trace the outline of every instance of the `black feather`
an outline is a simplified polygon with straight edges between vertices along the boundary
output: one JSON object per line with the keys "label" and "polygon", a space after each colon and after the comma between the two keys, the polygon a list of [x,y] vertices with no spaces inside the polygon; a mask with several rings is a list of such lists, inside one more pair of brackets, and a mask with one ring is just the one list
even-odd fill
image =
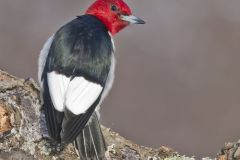
{"label": "black feather", "polygon": [[93,113],[91,120],[87,125],[81,132],[74,142],[75,145],[74,145],[79,155],[80,159],[89,159],[93,160],[97,159],[101,160],[104,159],[105,156],[106,146],[105,140],[102,133],[98,118],[96,113]]}
{"label": "black feather", "polygon": [[92,115],[101,98],[101,94],[99,97],[94,103],[86,112],[86,113],[78,115],[74,115],[74,114],[67,110],[64,113],[64,119],[63,119],[61,137],[62,143],[67,143],[71,142],[76,139],[76,138],[81,132],[81,131],[85,126],[88,121]]}
{"label": "black feather", "polygon": [[56,142],[67,143],[74,141],[79,135],[89,120],[93,113],[101,98],[102,93],[84,114],[75,115],[69,111],[59,112],[54,108],[49,92],[47,80],[47,74],[53,71],[73,79],[81,76],[90,81],[102,85],[104,88],[110,70],[113,47],[110,36],[106,27],[100,20],[93,16],[89,15],[85,15],[76,18],[59,29],[54,36],[52,44],[50,48],[42,76],[42,80],[44,84],[44,91],[43,95],[44,99],[44,107],[49,134]]}
{"label": "black feather", "polygon": [[57,142],[61,142],[60,132],[62,128],[62,122],[64,114],[65,113],[59,112],[54,108],[52,101],[50,97],[50,94],[48,89],[48,85],[47,81],[44,80],[43,84],[44,88],[43,97],[44,103],[43,107],[46,119],[46,122],[49,135],[53,140]]}
{"label": "black feather", "polygon": [[55,35],[47,58],[46,67],[46,72],[56,71],[69,77],[83,76],[88,80],[98,83],[104,86],[110,69],[111,59],[113,48],[110,36],[107,29],[103,23],[95,17],[90,15],[85,15],[77,18],[62,27]]}

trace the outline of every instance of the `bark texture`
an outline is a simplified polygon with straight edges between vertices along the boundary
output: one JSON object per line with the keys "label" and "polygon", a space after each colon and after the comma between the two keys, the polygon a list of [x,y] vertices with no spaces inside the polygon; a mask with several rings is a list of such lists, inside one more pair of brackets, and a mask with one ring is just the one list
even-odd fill
{"label": "bark texture", "polygon": [[[35,159],[40,160],[69,160],[78,159],[72,144],[70,144],[62,150],[60,147],[55,147],[46,140],[47,132],[44,120],[44,116],[41,112],[41,102],[38,84],[32,79],[23,79],[15,77],[1,70],[0,71],[0,160],[31,160]],[[107,160],[159,160],[164,159],[168,160],[195,159],[179,155],[178,153],[171,149],[166,147],[161,147],[158,149],[154,149],[146,147],[140,146],[122,137],[118,134],[105,127],[102,127],[108,145],[108,149],[106,153]],[[216,159],[223,160],[227,160],[240,159],[240,142],[234,143],[227,143],[220,152]]]}

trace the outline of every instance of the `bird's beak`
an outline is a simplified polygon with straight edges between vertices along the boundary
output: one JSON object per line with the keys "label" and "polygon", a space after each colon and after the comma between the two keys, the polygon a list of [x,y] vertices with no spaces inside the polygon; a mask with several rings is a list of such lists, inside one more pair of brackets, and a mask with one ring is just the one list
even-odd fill
{"label": "bird's beak", "polygon": [[128,22],[132,24],[146,24],[144,23],[146,22],[141,19],[132,15],[121,15],[120,18],[124,21]]}

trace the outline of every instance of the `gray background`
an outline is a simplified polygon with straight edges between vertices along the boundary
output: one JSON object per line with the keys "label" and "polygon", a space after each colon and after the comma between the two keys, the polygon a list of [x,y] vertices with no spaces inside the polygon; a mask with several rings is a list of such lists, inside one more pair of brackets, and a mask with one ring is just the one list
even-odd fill
{"label": "gray background", "polygon": [[[102,106],[102,122],[124,136],[140,144],[157,148],[161,145],[170,146],[187,155],[206,156],[214,156],[223,145],[225,141],[236,141],[240,135],[239,119],[240,103],[240,76],[239,72],[240,46],[240,0],[153,0],[149,1],[143,0],[132,1],[128,0],[128,4],[132,7],[134,14],[148,21],[146,25],[131,26],[115,36],[117,64],[115,84],[111,93]],[[82,14],[92,1],[68,0],[0,0],[0,68],[24,78],[31,77],[37,78],[37,60],[39,51],[48,37],[62,25],[76,16]]]}

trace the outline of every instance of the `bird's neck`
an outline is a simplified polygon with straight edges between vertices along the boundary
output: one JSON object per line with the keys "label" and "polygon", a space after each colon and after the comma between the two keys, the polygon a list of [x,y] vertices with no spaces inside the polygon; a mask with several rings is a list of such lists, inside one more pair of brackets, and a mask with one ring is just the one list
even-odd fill
{"label": "bird's neck", "polygon": [[123,29],[128,25],[128,23],[118,19],[119,18],[109,16],[107,17],[103,15],[94,13],[89,12],[91,13],[86,13],[93,16],[94,16],[100,20],[106,27],[111,34],[114,35]]}

